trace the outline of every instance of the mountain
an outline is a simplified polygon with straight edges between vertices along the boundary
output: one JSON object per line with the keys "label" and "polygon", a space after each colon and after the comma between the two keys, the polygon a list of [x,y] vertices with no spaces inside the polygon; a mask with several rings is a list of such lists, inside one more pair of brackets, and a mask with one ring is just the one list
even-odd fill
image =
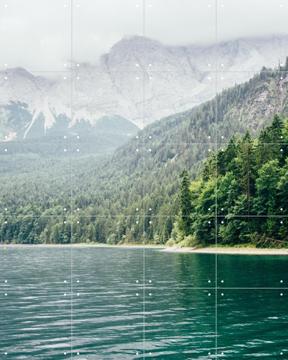
{"label": "mountain", "polygon": [[67,133],[73,132],[76,125],[89,123],[93,128],[98,120],[104,117],[122,117],[142,128],[159,119],[181,111],[185,111],[210,99],[223,89],[248,80],[263,67],[274,67],[285,60],[288,50],[288,35],[248,38],[232,40],[210,45],[167,46],[155,40],[138,36],[126,37],[115,44],[108,53],[103,55],[93,64],[73,64],[73,68],[60,76],[53,78],[35,75],[22,68],[7,69],[0,72],[0,135],[2,140],[23,139],[46,135],[60,129]]}
{"label": "mountain", "polygon": [[169,239],[178,211],[179,176],[184,169],[188,169],[190,177],[194,178],[202,167],[202,161],[210,154],[226,146],[233,135],[244,134],[248,129],[255,138],[264,126],[270,124],[275,113],[288,115],[288,75],[285,67],[275,71],[264,70],[245,83],[224,91],[213,99],[193,109],[164,118],[148,126],[115,152],[111,158],[98,160],[94,155],[82,156],[81,152],[73,158],[46,158],[36,154],[19,155],[12,157],[1,148],[0,165],[1,173],[0,205],[3,210],[1,217],[0,241],[35,242],[70,242],[72,229],[72,241],[95,241],[112,243],[144,241],[163,243]]}

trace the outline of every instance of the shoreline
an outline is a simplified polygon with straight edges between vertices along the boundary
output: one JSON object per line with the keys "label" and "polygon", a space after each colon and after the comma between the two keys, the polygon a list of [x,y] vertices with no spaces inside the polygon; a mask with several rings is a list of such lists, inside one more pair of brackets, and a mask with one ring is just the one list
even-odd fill
{"label": "shoreline", "polygon": [[178,247],[173,247],[167,248],[167,247],[161,251],[169,253],[181,253],[202,254],[237,255],[261,255],[288,256],[288,249],[266,248],[240,247],[219,247],[191,248],[187,247],[182,248]]}
{"label": "shoreline", "polygon": [[288,249],[266,248],[242,247],[208,247],[201,248],[183,247],[171,246],[173,247],[168,247],[164,245],[142,244],[129,244],[113,245],[97,243],[77,243],[73,244],[0,244],[0,249],[13,248],[101,248],[114,249],[112,248],[121,249],[152,249],[167,253],[199,254],[240,255],[261,255],[288,256]]}
{"label": "shoreline", "polygon": [[106,248],[133,249],[145,249],[143,248],[152,249],[159,249],[164,250],[165,246],[163,245],[143,244],[142,245],[138,244],[131,244],[113,245],[97,243],[88,243],[56,244],[14,244],[10,243],[12,244],[0,244],[0,249],[3,248],[93,248]]}

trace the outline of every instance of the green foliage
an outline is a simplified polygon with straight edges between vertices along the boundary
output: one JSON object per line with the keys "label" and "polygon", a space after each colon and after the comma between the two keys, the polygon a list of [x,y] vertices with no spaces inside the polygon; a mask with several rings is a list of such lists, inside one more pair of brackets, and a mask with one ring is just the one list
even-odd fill
{"label": "green foliage", "polygon": [[[253,139],[264,126],[271,123],[273,113],[288,114],[288,82],[282,80],[284,74],[278,71],[264,71],[248,82],[225,91],[210,101],[191,110],[168,117],[149,125],[111,156],[100,158],[99,151],[104,142],[109,149],[115,148],[114,143],[109,144],[110,137],[75,137],[53,139],[49,136],[39,139],[28,139],[24,142],[0,142],[0,242],[35,243],[57,243],[76,242],[145,243],[164,244],[171,238],[178,242],[184,240],[183,227],[172,226],[180,217],[178,192],[181,181],[179,174],[186,168],[191,179],[195,179],[201,168],[203,176],[190,186],[192,205],[185,231],[195,234],[195,238],[213,245],[220,229],[215,225],[216,210],[227,209],[233,214],[245,214],[255,206],[264,207],[264,203],[250,203],[258,190],[256,180],[259,170],[266,161],[278,160],[280,168],[277,189],[279,206],[285,210],[288,192],[287,179],[288,166],[285,162],[287,147],[270,148],[265,142],[275,142],[276,132],[271,130],[262,135],[267,141],[244,139],[239,153],[239,135],[245,134],[248,128]],[[227,148],[218,141],[220,147],[224,147],[226,151],[214,153],[215,134],[223,134],[225,144],[231,140]],[[285,224],[279,225],[280,240],[285,237]],[[6,127],[6,114],[0,114],[0,124]],[[285,122],[282,132],[284,137],[288,138],[288,126]],[[26,116],[23,112],[22,122],[25,129]],[[225,231],[226,224],[221,224],[221,232]],[[201,162],[210,154],[203,167]],[[250,157],[250,161],[240,162],[244,158]],[[239,223],[235,228],[235,234],[239,232]],[[216,209],[216,198],[219,203]],[[261,228],[261,222],[256,228]]]}
{"label": "green foliage", "polygon": [[[225,149],[222,149],[208,158],[205,162],[201,176],[190,185],[191,203],[190,207],[191,211],[190,218],[194,220],[190,228],[190,235],[203,245],[220,244],[238,244],[253,243],[259,246],[274,246],[279,247],[288,246],[287,206],[286,202],[288,197],[288,156],[286,150],[288,139],[286,128],[288,120],[284,121],[276,114],[271,125],[263,129],[258,138],[252,139],[248,131],[243,137],[233,138]],[[179,232],[180,215],[174,227],[174,239],[181,239],[181,226]],[[218,165],[215,173],[215,167],[210,165],[216,161]],[[183,193],[183,184],[179,192]],[[189,236],[186,232],[185,236]]]}
{"label": "green foliage", "polygon": [[191,231],[191,226],[192,222],[190,217],[192,212],[192,207],[190,191],[189,187],[190,185],[188,174],[189,173],[185,170],[184,170],[181,175],[180,202],[180,207],[179,205],[180,211],[179,228],[180,228],[184,236],[188,236]]}

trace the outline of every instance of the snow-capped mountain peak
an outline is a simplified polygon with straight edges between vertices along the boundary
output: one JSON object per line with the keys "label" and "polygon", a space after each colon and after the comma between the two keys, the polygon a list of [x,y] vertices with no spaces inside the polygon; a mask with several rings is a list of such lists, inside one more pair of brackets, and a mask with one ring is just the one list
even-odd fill
{"label": "snow-capped mountain peak", "polygon": [[288,35],[275,35],[261,38],[246,38],[205,45],[168,46],[156,40],[140,36],[127,36],[112,46],[109,52],[101,56],[95,64],[84,63],[73,67],[69,75],[51,79],[43,76],[37,76],[22,68],[7,69],[0,72],[0,138],[16,133],[20,137],[28,137],[35,125],[40,121],[44,134],[55,126],[61,117],[67,120],[69,129],[84,121],[93,127],[98,119],[113,116],[127,119],[139,127],[143,127],[159,118],[188,109],[213,97],[215,92],[249,79],[264,66],[270,68],[284,62],[288,52]]}

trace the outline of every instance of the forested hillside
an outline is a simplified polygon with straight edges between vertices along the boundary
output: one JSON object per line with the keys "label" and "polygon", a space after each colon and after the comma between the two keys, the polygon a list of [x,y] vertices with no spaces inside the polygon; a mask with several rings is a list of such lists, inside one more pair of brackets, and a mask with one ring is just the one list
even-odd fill
{"label": "forested hillside", "polygon": [[277,114],[273,120],[272,125],[262,130],[258,138],[252,139],[248,131],[243,137],[232,137],[227,147],[208,157],[205,163],[200,176],[190,184],[186,170],[181,175],[182,180],[179,200],[180,210],[172,235],[176,243],[183,241],[184,244],[195,245],[232,244],[252,243],[257,246],[263,246],[284,247],[288,246],[288,211],[287,207],[288,189],[288,120],[283,121]]}
{"label": "forested hillside", "polygon": [[194,178],[199,173],[203,159],[220,147],[225,148],[233,135],[244,134],[249,130],[253,139],[264,126],[270,124],[275,113],[288,114],[288,78],[284,70],[270,71],[264,69],[261,73],[246,83],[235,87],[220,94],[214,99],[192,110],[163,119],[147,127],[125,145],[116,151],[112,157],[107,159],[85,154],[85,142],[70,141],[67,145],[68,151],[59,158],[50,155],[30,153],[23,143],[23,154],[10,155],[5,149],[7,145],[2,143],[0,160],[1,176],[0,202],[1,206],[1,219],[0,242],[37,243],[70,242],[72,233],[72,242],[91,241],[114,243],[125,242],[144,242],[165,243],[170,237],[179,209],[178,193],[179,187],[179,174],[186,168],[189,173],[189,177]]}

